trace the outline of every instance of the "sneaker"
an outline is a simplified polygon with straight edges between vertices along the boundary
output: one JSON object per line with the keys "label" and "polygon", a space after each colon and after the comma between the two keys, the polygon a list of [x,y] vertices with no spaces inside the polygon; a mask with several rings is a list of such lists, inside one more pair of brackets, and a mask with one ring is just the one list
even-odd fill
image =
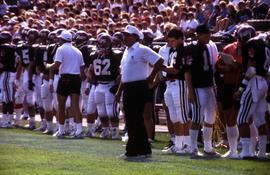
{"label": "sneaker", "polygon": [[167,145],[162,149],[165,150],[173,146],[174,146],[174,144],[172,140],[170,140]]}
{"label": "sneaker", "polygon": [[162,150],[163,153],[170,154],[182,154],[186,152],[182,151],[182,149],[175,146],[173,146],[167,149]]}
{"label": "sneaker", "polygon": [[102,131],[100,135],[100,138],[105,139],[109,139],[110,138],[110,134],[108,129],[102,129]]}
{"label": "sneaker", "polygon": [[70,138],[74,139],[84,139],[84,133],[82,132],[80,134],[76,134]]}
{"label": "sneaker", "polygon": [[28,114],[24,114],[21,116],[21,120],[28,120],[29,116]]}
{"label": "sneaker", "polygon": [[65,137],[64,133],[60,133],[59,131],[57,132],[54,134],[53,133],[53,137],[56,137],[58,139],[64,139]]}
{"label": "sneaker", "polygon": [[197,149],[192,150],[190,151],[191,157],[192,158],[196,158],[201,157],[204,155]]}
{"label": "sneaker", "polygon": [[0,128],[8,128],[8,124],[9,123],[4,122],[0,123]]}
{"label": "sneaker", "polygon": [[122,142],[126,142],[124,143],[128,142],[128,133],[124,133],[126,134],[122,137]]}
{"label": "sneaker", "polygon": [[250,160],[251,159],[252,160],[256,158],[256,157],[249,153],[245,153],[241,152],[239,155],[240,160],[241,159],[245,159]]}
{"label": "sneaker", "polygon": [[211,152],[204,151],[204,155],[208,157],[221,157],[221,155],[217,152],[215,150],[209,151]]}
{"label": "sneaker", "polygon": [[28,124],[24,126],[25,129],[34,130],[36,129],[35,125],[31,124]]}
{"label": "sneaker", "polygon": [[119,134],[119,130],[117,129],[112,129],[111,132],[111,136],[113,140],[120,140],[121,138],[121,136]]}
{"label": "sneaker", "polygon": [[38,131],[43,132],[46,130],[46,126],[41,126],[38,128],[34,129],[34,131]]}
{"label": "sneaker", "polygon": [[233,152],[229,151],[225,153],[225,154],[221,156],[222,158],[235,159],[239,159],[239,156],[237,152]]}
{"label": "sneaker", "polygon": [[120,159],[132,161],[142,161],[146,159],[151,157],[151,154],[143,155],[132,156],[128,156],[125,154],[121,154],[119,157]]}
{"label": "sneaker", "polygon": [[47,129],[42,133],[48,135],[53,135],[53,130],[49,130]]}
{"label": "sneaker", "polygon": [[181,147],[182,151],[186,154],[190,154],[191,153],[190,146],[185,144],[186,145],[183,145],[182,149]]}
{"label": "sneaker", "polygon": [[83,136],[87,137],[92,138],[96,137],[96,134],[95,133],[91,131],[87,131],[87,133]]}

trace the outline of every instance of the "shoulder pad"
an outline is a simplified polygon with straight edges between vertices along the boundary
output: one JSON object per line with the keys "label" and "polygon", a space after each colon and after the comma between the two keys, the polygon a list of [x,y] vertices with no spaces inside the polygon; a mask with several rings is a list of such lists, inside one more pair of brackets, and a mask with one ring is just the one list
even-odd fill
{"label": "shoulder pad", "polygon": [[123,51],[117,48],[113,49],[112,48],[113,53],[118,55],[123,54]]}
{"label": "shoulder pad", "polygon": [[98,53],[96,51],[92,51],[90,54],[90,57],[94,56]]}
{"label": "shoulder pad", "polygon": [[34,44],[31,46],[35,48],[39,47],[39,44]]}

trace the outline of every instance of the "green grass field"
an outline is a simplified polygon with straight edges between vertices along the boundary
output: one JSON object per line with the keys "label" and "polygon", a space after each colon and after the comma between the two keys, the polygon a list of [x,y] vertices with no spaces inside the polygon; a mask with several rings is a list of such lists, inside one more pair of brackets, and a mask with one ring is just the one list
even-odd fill
{"label": "green grass field", "polygon": [[67,175],[71,175],[75,174],[82,175],[151,175],[179,175],[183,174],[188,175],[209,175],[207,174],[230,175],[234,174],[237,175],[265,175],[270,174],[270,162],[251,161],[243,160],[224,160],[220,159],[204,160],[197,160],[191,159],[187,156],[165,155],[161,153],[161,149],[167,140],[167,134],[157,134],[157,141],[153,146],[153,156],[144,162],[134,162],[122,160],[117,157],[124,152],[124,147],[122,147],[122,142],[96,139],[72,140],[60,140],[35,132],[19,129],[0,129],[0,175],[56,175],[60,174]]}

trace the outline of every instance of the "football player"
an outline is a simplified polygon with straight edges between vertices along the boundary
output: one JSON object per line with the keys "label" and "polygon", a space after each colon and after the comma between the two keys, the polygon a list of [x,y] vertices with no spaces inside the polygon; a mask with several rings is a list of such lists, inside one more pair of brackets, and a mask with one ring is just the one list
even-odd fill
{"label": "football player", "polygon": [[[32,79],[32,76],[35,72],[34,68],[32,65],[34,60],[36,47],[37,47],[36,41],[39,35],[38,31],[34,29],[32,29],[28,31],[27,36],[27,42],[17,46],[17,53],[19,57],[20,61],[18,66],[17,68],[15,84],[16,88],[15,101],[16,104],[23,104],[24,98],[26,98],[26,100],[28,107],[28,112],[30,117],[29,121],[29,125],[25,126],[33,131],[35,128],[35,105],[34,86],[35,86]],[[20,81],[21,75],[23,72],[23,80],[22,85]],[[19,112],[20,110],[21,112],[22,108],[17,108]],[[29,64],[32,63],[31,65]]]}
{"label": "football player", "polygon": [[216,65],[216,70],[221,74],[223,74],[224,84],[222,99],[222,106],[224,114],[226,126],[227,137],[229,144],[230,149],[227,153],[223,155],[223,157],[230,158],[235,159],[233,158],[238,158],[237,149],[237,142],[239,135],[238,128],[236,122],[237,115],[240,107],[239,101],[236,101],[233,97],[235,90],[239,88],[242,76],[243,70],[243,66],[242,64],[244,59],[243,54],[245,47],[246,43],[250,38],[255,36],[255,29],[251,26],[245,24],[240,26],[236,31],[236,35],[237,41],[227,45],[223,48],[223,53],[227,54],[231,56],[231,60],[226,59],[222,53]]}
{"label": "football player", "polygon": [[171,121],[172,121],[174,126],[175,141],[174,145],[163,152],[178,153],[185,153],[189,151],[187,147],[183,145],[189,145],[189,128],[188,107],[187,86],[185,80],[185,70],[184,51],[184,36],[182,31],[178,28],[172,28],[168,33],[167,38],[168,42],[172,47],[169,52],[168,66],[163,68],[163,71],[167,72],[166,76],[166,80],[167,87],[164,96],[165,102],[168,107]]}
{"label": "football player", "polygon": [[[14,96],[13,87],[13,83],[15,79],[16,65],[17,65],[16,60],[16,46],[11,43],[12,41],[12,35],[8,32],[4,31],[0,33],[0,68],[2,72],[2,75],[0,80],[1,84],[2,101],[3,109],[2,122],[1,120],[0,127],[4,128],[13,126],[12,125],[13,113],[13,100]],[[14,125],[18,125],[19,123],[19,119],[21,118],[15,118]]]}
{"label": "football player", "polygon": [[237,119],[237,122],[239,129],[240,140],[242,144],[242,150],[238,157],[245,158],[254,157],[254,150],[250,149],[251,141],[251,134],[250,121],[253,120],[258,130],[259,135],[258,140],[259,140],[258,145],[259,150],[257,155],[259,159],[264,159],[266,156],[266,147],[267,137],[265,115],[266,110],[267,106],[266,99],[268,86],[265,77],[269,68],[270,63],[269,60],[270,51],[266,46],[264,40],[254,37],[256,38],[252,38],[248,41],[246,46],[249,57],[248,62],[248,67],[246,72],[245,77],[242,82],[242,86],[238,90],[236,94],[238,96],[242,93],[240,104],[241,104]]}
{"label": "football player", "polygon": [[218,57],[218,53],[216,45],[210,39],[211,34],[209,28],[205,25],[199,25],[196,29],[197,34],[198,42],[192,44],[186,47],[186,57],[187,71],[185,75],[185,79],[187,83],[188,87],[188,96],[189,100],[192,104],[192,122],[190,130],[190,139],[191,153],[195,156],[201,156],[201,154],[198,150],[197,142],[200,125],[204,124],[203,125],[204,152],[206,156],[218,156],[218,153],[214,150],[212,146],[212,142],[213,126],[215,121],[216,107],[216,99],[214,89],[214,67]]}
{"label": "football player", "polygon": [[117,90],[117,78],[119,75],[119,67],[122,56],[122,53],[118,51],[112,50],[112,43],[111,36],[102,32],[97,38],[98,44],[97,51],[91,54],[93,58],[92,64],[90,66],[90,70],[95,77],[97,81],[97,85],[95,91],[95,100],[97,107],[97,112],[102,124],[102,131],[100,137],[103,138],[109,138],[111,133],[111,139],[119,139],[119,121],[117,111],[117,104],[115,100],[115,94]]}

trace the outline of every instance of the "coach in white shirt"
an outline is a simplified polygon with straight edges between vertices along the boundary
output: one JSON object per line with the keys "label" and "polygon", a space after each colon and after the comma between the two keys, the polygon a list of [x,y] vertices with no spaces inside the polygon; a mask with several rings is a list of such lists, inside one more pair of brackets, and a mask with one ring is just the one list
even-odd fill
{"label": "coach in white shirt", "polygon": [[[143,45],[139,43],[139,40],[143,39],[143,35],[135,26],[127,25],[123,33],[124,37],[124,43],[127,47],[124,52],[121,63],[121,83],[115,98],[119,99],[122,89],[123,91],[123,102],[128,133],[129,139],[126,148],[126,153],[122,156],[126,158],[132,157],[136,157],[145,158],[152,153],[150,145],[148,139],[144,123],[143,114],[144,109],[147,98],[148,89],[158,71],[163,63],[163,59],[161,59],[161,56],[156,53],[148,47]],[[149,76],[149,64],[153,65],[153,71]]]}
{"label": "coach in white shirt", "polygon": [[59,138],[63,138],[64,136],[65,106],[68,95],[71,99],[71,106],[73,114],[76,120],[76,132],[74,138],[83,138],[82,127],[82,117],[80,111],[79,105],[79,101],[81,85],[81,81],[86,78],[83,69],[84,63],[81,51],[74,47],[71,42],[72,40],[72,35],[68,30],[64,30],[59,37],[61,41],[62,46],[58,48],[55,55],[55,59],[53,64],[47,65],[48,69],[55,70],[59,69],[60,78],[58,83],[57,90],[58,105],[59,119],[59,131],[53,135]]}

